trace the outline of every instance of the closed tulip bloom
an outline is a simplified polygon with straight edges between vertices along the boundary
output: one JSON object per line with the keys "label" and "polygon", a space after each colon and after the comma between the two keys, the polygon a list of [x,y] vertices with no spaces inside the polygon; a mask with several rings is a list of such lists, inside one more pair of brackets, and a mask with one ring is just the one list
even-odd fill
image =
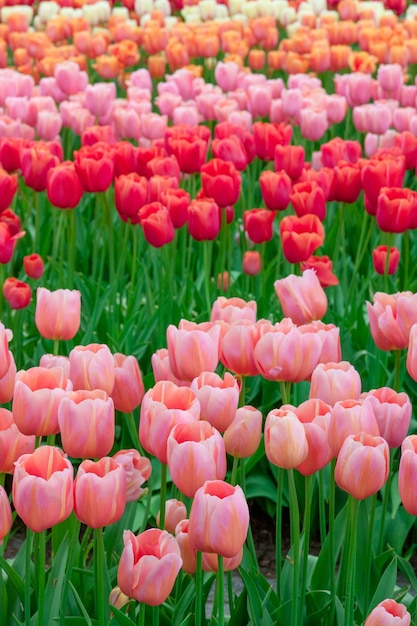
{"label": "closed tulip bloom", "polygon": [[41,357],[39,364],[40,366],[48,369],[53,368],[60,368],[64,373],[69,380],[69,358],[61,355],[43,354]]}
{"label": "closed tulip bloom", "polygon": [[363,188],[366,196],[369,200],[373,216],[376,212],[378,198],[381,188],[386,187],[402,187],[406,169],[404,155],[383,154],[378,158],[373,156],[369,161],[365,162],[361,168],[361,179]]}
{"label": "closed tulip bloom", "polygon": [[0,212],[8,208],[12,203],[14,197],[17,190],[17,174],[10,174],[2,167],[0,167]]}
{"label": "closed tulip bloom", "polygon": [[245,496],[240,486],[233,486],[221,480],[208,481],[196,492],[190,512],[188,529],[191,546],[200,551],[214,553],[224,557],[232,557],[236,555],[245,542],[249,524],[249,511]]}
{"label": "closed tulip bloom", "polygon": [[114,163],[111,149],[108,144],[102,142],[89,146],[84,146],[79,150],[74,152],[74,162],[75,170],[78,175],[84,190],[88,192],[102,192],[107,190],[113,180],[114,168]]}
{"label": "closed tulip bloom", "polygon": [[173,375],[170,367],[168,349],[165,348],[157,350],[152,356],[151,359],[151,363],[155,381],[155,383],[162,381],[170,381],[174,383],[178,386],[189,386],[190,381],[181,381]]}
{"label": "closed tulip bloom", "polygon": [[281,305],[284,316],[291,318],[294,323],[298,325],[308,323],[314,320],[320,320],[325,314],[327,310],[327,297],[318,279],[314,270],[305,270],[301,276],[294,275],[290,275],[282,279],[275,281],[274,286],[276,293]]}
{"label": "closed tulip bloom", "polygon": [[284,146],[279,144],[275,147],[274,160],[275,171],[279,172],[279,171],[284,170],[292,180],[297,180],[300,176],[304,168],[305,158],[305,152],[303,146],[289,145]]}
{"label": "closed tulip bloom", "polygon": [[21,433],[14,421],[12,412],[4,408],[0,408],[0,474],[7,473],[12,474],[14,471],[14,464],[21,455],[25,454],[29,454],[33,452],[35,448],[35,435],[28,436]]}
{"label": "closed tulip bloom", "polygon": [[86,346],[77,346],[71,351],[69,356],[70,366],[70,378],[73,384],[74,391],[79,390],[90,390],[101,389],[109,396],[112,392],[115,380],[115,366],[113,356],[107,345],[103,344],[90,344]]}
{"label": "closed tulip bloom", "polygon": [[285,258],[291,263],[298,263],[307,260],[317,248],[323,244],[324,238],[324,228],[321,222],[317,216],[312,214],[308,214],[301,217],[291,216],[284,217],[280,225],[281,239]]}
{"label": "closed tulip bloom", "polygon": [[305,182],[299,182],[293,185],[290,196],[290,200],[298,217],[308,214],[315,214],[322,222],[325,218],[326,214],[326,198],[323,190],[316,181],[307,181]]}
{"label": "closed tulip bloom", "polygon": [[360,376],[356,369],[347,361],[342,361],[338,362],[333,362],[321,363],[312,371],[310,391],[309,397],[319,399],[332,406],[337,402],[351,399],[358,400],[361,392],[361,381]]}
{"label": "closed tulip bloom", "polygon": [[173,482],[187,497],[194,497],[197,490],[208,480],[224,479],[226,474],[226,454],[223,440],[219,432],[206,421],[201,420],[196,422],[177,424],[171,431],[167,440],[167,462]]}
{"label": "closed tulip bloom", "polygon": [[12,525],[12,512],[7,493],[4,488],[0,485],[0,547],[3,540],[8,534],[11,529]]}
{"label": "closed tulip bloom", "polygon": [[220,343],[220,327],[216,324],[209,322],[198,324],[185,320],[181,320],[177,328],[173,325],[169,325],[167,331],[167,343],[171,370],[178,379],[186,381],[190,381],[197,377],[203,371],[214,372],[217,367],[219,361]]}
{"label": "closed tulip bloom", "polygon": [[260,337],[260,324],[255,323],[248,320],[237,320],[226,327],[220,343],[220,360],[223,365],[234,373],[243,376],[255,376],[259,374],[254,355],[254,349]]}
{"label": "closed tulip bloom", "polygon": [[158,529],[150,529],[136,536],[129,529],[123,532],[124,548],[119,562],[117,578],[119,586],[122,592],[131,598],[148,605],[155,606],[162,604],[169,596],[173,588],[177,576],[182,564],[180,549],[175,538],[166,531]]}
{"label": "closed tulip bloom", "polygon": [[126,605],[129,601],[129,597],[125,594],[123,594],[118,586],[117,586],[112,589],[109,595],[109,604],[119,609]]}
{"label": "closed tulip bloom", "polygon": [[159,202],[152,202],[141,207],[139,211],[139,219],[146,241],[154,247],[159,248],[165,245],[173,240],[175,235],[174,227],[168,210],[164,205]]}
{"label": "closed tulip bloom", "polygon": [[273,228],[273,224],[275,217],[275,212],[267,209],[256,208],[247,210],[243,213],[244,221],[244,227],[248,236],[253,243],[264,243],[271,240],[274,233]]}
{"label": "closed tulip bloom", "polygon": [[190,423],[198,420],[200,416],[200,405],[194,393],[187,387],[178,387],[171,381],[160,381],[145,393],[141,406],[139,426],[139,438],[142,446],[148,453],[157,457],[161,463],[167,464],[167,440],[173,426],[180,423]]}
{"label": "closed tulip bloom", "polygon": [[44,270],[44,263],[42,258],[38,253],[34,253],[23,258],[23,264],[24,270],[26,274],[29,278],[38,279],[42,277]]}
{"label": "closed tulip bloom", "polygon": [[59,289],[54,291],[50,291],[40,286],[37,290],[37,299],[35,317],[36,326],[40,334],[46,339],[61,340],[69,340],[73,338],[79,330],[81,313],[81,293],[77,290]]}
{"label": "closed tulip bloom", "polygon": [[[175,499],[168,499],[165,504],[166,508],[165,513],[165,517],[164,530],[165,530],[172,534],[175,534],[175,530],[178,524],[183,520],[187,519],[187,509],[184,503],[179,500]],[[160,513],[158,512],[156,520],[158,527],[160,523]]]}
{"label": "closed tulip bloom", "polygon": [[124,512],[126,503],[126,477],[124,468],[113,459],[109,457],[103,457],[97,462],[86,460],[80,464],[74,484],[74,512],[79,520],[91,528],[98,528],[113,524],[121,518]]}
{"label": "closed tulip bloom", "polygon": [[206,196],[214,199],[217,204],[221,207],[231,206],[235,204],[239,198],[241,186],[241,176],[232,163],[217,158],[213,158],[202,166],[201,171],[201,179],[204,192]]}
{"label": "closed tulip bloom", "polygon": [[273,123],[255,122],[252,127],[255,143],[256,153],[259,159],[274,161],[275,149],[277,145],[285,146],[290,144],[292,135],[292,129],[291,125],[283,123]]}
{"label": "closed tulip bloom", "polygon": [[190,203],[190,194],[183,189],[178,189],[170,188],[161,192],[160,197],[161,201],[167,208],[171,218],[174,228],[178,229],[186,224],[188,217],[188,207]]}
{"label": "closed tulip bloom", "polygon": [[379,436],[380,432],[373,409],[371,402],[364,400],[347,400],[338,402],[332,407],[328,433],[328,440],[334,456],[338,456],[340,450],[346,438],[351,435],[355,435],[361,432],[365,432],[373,436]]}
{"label": "closed tulip bloom", "polygon": [[240,388],[237,379],[226,371],[223,377],[213,372],[203,372],[191,382],[190,388],[195,394],[200,404],[201,410],[201,419],[207,421],[221,433],[225,431],[232,421],[236,412],[239,400]]}
{"label": "closed tulip bloom", "polygon": [[114,403],[103,390],[97,389],[92,391],[83,391],[68,392],[59,404],[58,413],[58,420],[63,449],[71,458],[98,458],[107,455],[110,451],[114,443],[115,427]]}
{"label": "closed tulip bloom", "polygon": [[242,264],[242,268],[244,273],[250,276],[254,276],[260,273],[262,269],[262,259],[260,253],[257,251],[245,251],[243,257]]}
{"label": "closed tulip bloom", "polygon": [[215,201],[209,198],[197,199],[192,200],[188,207],[188,229],[191,237],[197,241],[210,241],[216,239],[220,231],[221,223],[221,212],[220,208]]}
{"label": "closed tulip bloom", "polygon": [[145,177],[140,176],[135,171],[127,174],[118,176],[114,182],[114,187],[115,207],[122,220],[126,222],[131,221],[132,224],[139,223],[139,211],[142,206],[146,205],[148,201],[149,185],[148,181]]}
{"label": "closed tulip bloom", "polygon": [[58,408],[66,393],[72,390],[72,384],[60,368],[50,368],[34,367],[27,370],[17,372],[12,406],[13,418],[19,429],[23,434],[41,436],[57,434],[60,429],[58,421]]}
{"label": "closed tulip bloom", "polygon": [[36,191],[44,191],[47,186],[47,179],[49,171],[58,165],[59,161],[58,157],[51,153],[49,149],[41,145],[34,144],[30,147],[24,149],[21,155],[21,168],[23,177],[26,185]]}
{"label": "closed tulip bloom", "polygon": [[417,435],[408,435],[403,441],[401,447],[401,455],[399,468],[398,481],[399,493],[404,507],[409,514],[413,515],[417,514],[416,482],[417,476]]}
{"label": "closed tulip bloom", "polygon": [[291,469],[296,467],[305,460],[308,454],[308,445],[304,427],[294,411],[287,409],[274,409],[268,413],[265,424],[264,435],[264,439],[266,455],[268,459],[272,464],[285,469]]}
{"label": "closed tulip bloom", "polygon": [[12,356],[12,353],[9,351],[8,344],[12,336],[11,331],[5,328],[4,324],[0,322],[0,378],[6,375],[9,368]]}
{"label": "closed tulip bloom", "polygon": [[259,183],[263,200],[267,209],[272,210],[285,210],[289,203],[292,183],[290,178],[285,171],[274,172],[267,170],[262,172],[259,178]]}
{"label": "closed tulip bloom", "polygon": [[115,353],[113,356],[115,368],[115,380],[111,396],[116,410],[126,413],[131,412],[140,405],[145,391],[141,373],[137,359],[133,356],[126,356],[120,353]]}
{"label": "closed tulip bloom", "polygon": [[199,172],[206,160],[208,145],[207,141],[196,135],[191,136],[173,136],[168,141],[168,149],[169,153],[174,155],[177,159],[181,172],[190,174]]}
{"label": "closed tulip bloom", "polygon": [[141,456],[136,449],[129,449],[127,450],[119,450],[112,458],[124,468],[126,477],[126,502],[135,502],[142,496],[145,491],[142,487],[143,483],[149,479],[152,471],[151,461],[146,456]]}
{"label": "closed tulip bloom", "polygon": [[38,448],[31,454],[24,454],[16,461],[12,487],[13,503],[17,513],[26,525],[34,532],[45,530],[67,519],[73,510],[73,468],[71,463],[59,448],[44,445]]}
{"label": "closed tulip bloom", "polygon": [[366,618],[364,626],[410,626],[411,622],[411,616],[405,605],[399,603],[392,599],[386,599],[378,604]]}
{"label": "closed tulip bloom", "polygon": [[32,295],[32,290],[29,284],[23,281],[18,280],[11,276],[10,278],[6,279],[3,285],[3,294],[10,307],[15,310],[19,310],[27,307],[30,303]]}
{"label": "closed tulip bloom", "polygon": [[389,474],[390,460],[388,443],[381,436],[373,436],[365,432],[361,432],[355,435],[348,436],[339,452],[335,469],[335,480],[338,486],[358,500],[362,500],[379,491],[387,480]]}
{"label": "closed tulip bloom", "polygon": [[239,458],[247,458],[256,452],[260,444],[262,432],[262,413],[254,407],[246,405],[238,408],[231,423],[223,434],[223,439],[226,451],[231,456]]}
{"label": "closed tulip bloom", "polygon": [[4,376],[0,378],[0,404],[4,404],[10,402],[12,399],[14,394],[14,390],[16,371],[16,367],[13,355],[14,354],[10,353],[10,358],[9,367]]}
{"label": "closed tulip bloom", "polygon": [[[380,245],[375,248],[372,253],[373,266],[376,272],[381,275],[384,275],[387,269],[388,276],[394,274],[397,270],[400,259],[400,252],[397,247],[391,246],[388,254],[388,246],[384,246]],[[387,254],[389,258],[387,266]]]}
{"label": "closed tulip bloom", "polygon": [[374,341],[378,348],[388,351],[405,349],[409,343],[411,327],[417,322],[417,294],[414,294],[410,291],[394,293],[393,295],[380,292],[375,293],[373,299],[373,304],[367,302],[367,308],[371,333]]}
{"label": "closed tulip bloom", "polygon": [[415,219],[414,214],[417,208],[417,194],[406,188],[382,187],[378,196],[376,212],[376,221],[378,226],[383,232],[396,233],[402,233],[414,226],[413,222]]}
{"label": "closed tulip bloom", "polygon": [[252,322],[256,322],[257,305],[255,300],[247,301],[237,297],[232,298],[228,298],[221,296],[214,301],[211,312],[210,319],[211,322],[222,320],[230,324],[239,319],[246,319]]}
{"label": "closed tulip bloom", "polygon": [[387,441],[390,448],[394,448],[399,447],[406,436],[410,425],[412,412],[412,406],[408,395],[404,392],[398,393],[394,390],[388,387],[371,390],[361,396],[371,403],[378,425],[381,436]]}

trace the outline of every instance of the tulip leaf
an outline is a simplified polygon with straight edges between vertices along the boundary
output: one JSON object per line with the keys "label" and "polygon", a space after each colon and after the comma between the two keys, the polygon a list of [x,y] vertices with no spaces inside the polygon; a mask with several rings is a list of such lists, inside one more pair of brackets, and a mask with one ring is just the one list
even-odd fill
{"label": "tulip leaf", "polygon": [[244,624],[248,624],[249,616],[247,606],[248,595],[245,587],[240,594],[237,599],[229,621],[228,626],[243,626]]}
{"label": "tulip leaf", "polygon": [[413,588],[414,592],[417,592],[417,577],[412,566],[409,561],[408,561],[402,557],[398,556],[397,557],[398,568],[411,584]]}
{"label": "tulip leaf", "polygon": [[[254,568],[250,572],[240,566],[239,571],[245,586],[248,595],[249,611],[254,624],[265,626],[273,626],[274,623],[270,614],[264,604],[269,596],[269,592],[272,588],[266,579]],[[267,588],[264,587],[266,582]]]}
{"label": "tulip leaf", "polygon": [[68,581],[70,587],[77,605],[79,609],[84,617],[86,621],[86,626],[93,626],[93,622],[89,616],[87,611],[72,581]]}
{"label": "tulip leaf", "polygon": [[[0,557],[0,566],[7,575],[15,589],[21,602],[24,603],[24,591],[25,587],[24,583],[22,579],[18,574],[12,565],[1,556]],[[10,595],[10,589],[7,594]]]}
{"label": "tulip leaf", "polygon": [[190,582],[185,590],[181,592],[180,600],[176,602],[172,617],[172,626],[180,626],[183,622],[181,621],[190,609],[194,605],[195,593],[195,588],[194,583]]}
{"label": "tulip leaf", "polygon": [[119,609],[113,606],[111,606],[111,611],[113,612],[114,616],[111,620],[109,624],[109,626],[114,624],[114,625],[118,624],[121,626],[136,626],[136,622],[131,620],[126,614]]}
{"label": "tulip leaf", "polygon": [[329,614],[331,610],[331,597],[329,591],[323,590],[307,592],[305,597],[307,613],[306,625],[316,626],[320,624],[325,625],[329,623]]}
{"label": "tulip leaf", "polygon": [[[311,579],[311,586],[313,590],[328,589],[330,584],[330,577],[335,576],[335,563],[330,563],[330,546],[329,535],[327,535],[316,563]],[[344,539],[347,513],[347,507],[345,505],[336,517],[334,525],[334,557],[336,561]]]}
{"label": "tulip leaf", "polygon": [[68,553],[69,548],[68,541],[68,535],[66,535],[57,552],[53,560],[53,564],[49,573],[48,580],[45,591],[45,597],[44,620],[46,624],[59,615],[61,609],[63,592],[66,581],[66,572]]}
{"label": "tulip leaf", "polygon": [[267,498],[276,503],[277,491],[276,484],[269,475],[255,473],[248,476],[246,482],[246,495],[247,499],[255,498],[255,499],[263,497]]}
{"label": "tulip leaf", "polygon": [[394,557],[382,575],[373,597],[370,603],[368,613],[380,602],[386,599],[392,597],[396,585],[397,579],[397,559],[398,558]]}

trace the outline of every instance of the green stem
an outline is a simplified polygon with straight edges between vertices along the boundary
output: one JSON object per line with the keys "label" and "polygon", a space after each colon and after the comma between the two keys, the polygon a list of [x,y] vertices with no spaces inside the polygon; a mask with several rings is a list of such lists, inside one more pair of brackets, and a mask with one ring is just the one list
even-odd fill
{"label": "green stem", "polygon": [[159,626],[160,606],[158,605],[152,607],[152,622],[153,626]]}
{"label": "green stem", "polygon": [[34,533],[31,529],[27,528],[26,531],[26,540],[25,563],[25,579],[24,602],[25,626],[31,626],[31,574],[32,554]]}
{"label": "green stem", "polygon": [[372,546],[375,529],[374,530],[375,514],[377,498],[377,494],[374,494],[371,499],[371,508],[369,518],[368,537],[366,549],[364,571],[365,575],[364,588],[364,605],[365,615],[368,611],[369,596],[370,580],[370,572],[372,553]]}
{"label": "green stem", "polygon": [[124,414],[127,424],[128,429],[132,439],[134,445],[137,450],[143,455],[143,451],[140,442],[138,432],[138,427],[136,424],[134,417],[133,412],[127,413],[129,414]]}
{"label": "green stem", "polygon": [[203,594],[203,581],[202,558],[202,552],[196,550],[196,562],[195,585],[195,589],[196,593],[195,600],[195,626],[202,626],[202,616],[203,606],[202,602]]}
{"label": "green stem", "polygon": [[235,486],[237,483],[237,476],[238,472],[239,462],[240,459],[237,457],[233,457],[233,463],[231,477],[231,485]]}
{"label": "green stem", "polygon": [[359,252],[356,258],[352,276],[351,279],[347,297],[346,302],[350,302],[351,300],[353,290],[357,288],[357,283],[356,276],[363,258],[368,248],[368,246],[374,227],[375,221],[373,218],[370,225],[367,229],[368,221],[368,214],[365,210],[365,214],[363,222],[363,228],[366,233],[366,238],[361,248],[361,239],[358,248]]}
{"label": "green stem", "polygon": [[140,604],[139,607],[138,622],[138,626],[145,626],[145,619],[146,605],[144,604]]}
{"label": "green stem", "polygon": [[59,339],[55,339],[53,342],[53,355],[56,356],[59,354]]}
{"label": "green stem", "polygon": [[327,526],[326,521],[325,498],[324,489],[324,471],[323,469],[318,472],[319,490],[319,515],[320,537],[320,542],[322,546],[327,534],[326,530]]}
{"label": "green stem", "polygon": [[218,567],[216,583],[216,589],[218,596],[219,615],[218,616],[218,626],[224,626],[224,559],[222,555],[218,555]]}
{"label": "green stem", "polygon": [[311,494],[312,476],[305,476],[305,506],[303,524],[303,552],[302,573],[302,577],[300,593],[300,601],[299,605],[302,612],[304,606],[305,600],[307,576],[309,549],[310,538],[311,516],[311,500],[312,492]]}
{"label": "green stem", "polygon": [[211,301],[210,291],[211,271],[211,263],[212,241],[203,241],[203,250],[204,272],[204,287],[206,302],[207,309],[207,313],[210,314],[212,304]]}
{"label": "green stem", "polygon": [[161,464],[161,476],[160,499],[160,521],[159,525],[161,529],[164,529],[165,519],[166,492],[167,482],[167,468],[166,464]]}
{"label": "green stem", "polygon": [[280,597],[282,558],[282,508],[283,488],[284,468],[278,468],[277,483],[277,491],[276,514],[276,535],[275,539],[276,547],[276,590],[278,598]]}
{"label": "green stem", "polygon": [[347,567],[346,595],[345,610],[345,615],[344,626],[354,626],[354,586],[356,566],[356,551],[357,529],[357,525],[359,505],[359,501],[349,494],[350,508],[350,525],[350,534],[349,549]]}
{"label": "green stem", "polygon": [[104,537],[103,528],[96,528],[94,531],[94,569],[95,585],[96,615],[99,626],[106,626],[109,618],[108,603],[108,597],[105,597],[105,589],[104,570],[105,566],[104,543]]}
{"label": "green stem", "polygon": [[388,293],[389,289],[389,269],[390,253],[391,247],[393,240],[393,234],[391,233],[387,233],[387,250],[384,269],[384,280],[385,292]]}
{"label": "green stem", "polygon": [[68,251],[68,288],[73,290],[74,282],[75,263],[76,255],[76,223],[75,210],[70,210],[68,217],[69,224]]}
{"label": "green stem", "polygon": [[[388,503],[390,498],[391,486],[393,471],[393,462],[395,450],[391,449],[390,452],[390,470],[386,484],[385,484],[383,497],[381,515],[379,533],[378,547],[377,554],[379,554],[382,552],[384,545],[385,527],[385,523],[388,507]],[[400,351],[396,351],[397,353]]]}
{"label": "green stem", "polygon": [[403,288],[408,290],[409,284],[408,280],[409,275],[409,271],[410,249],[410,234],[408,230],[406,230],[403,236],[404,247],[403,276]]}
{"label": "green stem", "polygon": [[394,353],[395,360],[394,371],[394,389],[396,392],[400,392],[401,388],[400,387],[401,369],[402,351],[398,350],[395,350]]}
{"label": "green stem", "polygon": [[300,558],[300,525],[298,501],[293,469],[287,470],[289,486],[289,498],[292,542],[293,548],[293,583],[292,594],[291,617],[291,626],[299,626],[299,615],[298,611],[300,604],[299,574]]}
{"label": "green stem", "polygon": [[38,582],[38,611],[37,622],[38,626],[43,626],[43,625],[45,586],[45,576],[46,560],[45,547],[46,531],[44,530],[35,535],[38,556],[37,560],[38,564],[37,572]]}
{"label": "green stem", "polygon": [[281,396],[282,404],[289,404],[290,399],[291,387],[291,383],[288,383],[284,381],[279,381],[280,388],[281,392]]}
{"label": "green stem", "polygon": [[335,498],[336,494],[334,473],[335,469],[336,459],[332,459],[331,462],[330,474],[329,493],[329,557],[331,571],[330,576],[331,611],[329,624],[333,624],[334,622],[336,599],[335,558]]}

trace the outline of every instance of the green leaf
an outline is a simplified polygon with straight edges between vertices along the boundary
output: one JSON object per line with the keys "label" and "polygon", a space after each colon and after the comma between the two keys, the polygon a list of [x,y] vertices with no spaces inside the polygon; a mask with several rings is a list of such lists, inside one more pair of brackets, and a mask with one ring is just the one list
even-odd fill
{"label": "green leaf", "polygon": [[374,595],[372,599],[368,609],[368,613],[380,602],[388,598],[392,597],[396,585],[397,579],[397,557],[394,557],[382,575]]}
{"label": "green leaf", "polygon": [[59,616],[62,604],[62,598],[64,586],[66,582],[66,572],[68,553],[68,535],[66,535],[59,548],[53,560],[52,568],[49,573],[48,580],[45,591],[44,623],[47,624],[55,618]]}
{"label": "green leaf", "polygon": [[114,615],[110,622],[110,625],[114,624],[118,624],[121,626],[136,626],[136,622],[131,620],[124,612],[117,608],[113,606],[112,605],[111,609]]}
{"label": "green leaf", "polygon": [[[313,590],[321,590],[330,588],[330,577],[335,575],[335,563],[330,563],[330,546],[329,535],[327,535],[317,560],[311,580],[311,586]],[[337,516],[334,525],[334,558],[337,560],[345,535],[347,509],[346,504]]]}
{"label": "green leaf", "polygon": [[85,626],[93,626],[93,622],[89,616],[87,611],[72,581],[68,581],[68,583],[75,599],[78,607],[84,617],[86,621],[86,622]]}
{"label": "green leaf", "polygon": [[189,611],[190,607],[194,607],[195,591],[195,586],[194,581],[190,579],[190,581],[184,592],[182,589],[181,595],[179,601],[175,603],[175,605],[172,617],[172,626],[179,626],[183,623],[184,615]]}
{"label": "green leaf", "polygon": [[[22,578],[18,574],[13,566],[12,566],[0,555],[0,568],[2,568],[7,575],[13,586],[20,600],[23,605],[24,599],[24,591],[25,587]],[[8,590],[8,594],[12,593],[11,592],[10,587]]]}
{"label": "green leaf", "polygon": [[269,475],[257,473],[253,473],[248,476],[246,480],[246,495],[247,499],[255,498],[254,499],[263,497],[267,498],[276,503],[277,491],[276,484]]}
{"label": "green leaf", "polygon": [[241,593],[238,597],[236,601],[235,606],[230,618],[228,626],[243,626],[247,624],[249,620],[249,616],[247,606],[248,596],[246,588],[244,588]]}

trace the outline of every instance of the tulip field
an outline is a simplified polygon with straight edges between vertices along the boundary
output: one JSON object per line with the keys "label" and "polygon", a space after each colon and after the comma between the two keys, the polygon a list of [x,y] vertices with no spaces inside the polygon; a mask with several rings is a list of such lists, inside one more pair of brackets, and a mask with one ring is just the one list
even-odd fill
{"label": "tulip field", "polygon": [[[417,228],[417,5],[406,0],[139,0],[45,0],[20,4],[18,0],[0,0],[0,626],[51,626],[417,626]],[[271,528],[273,581],[259,565],[259,514]]]}

